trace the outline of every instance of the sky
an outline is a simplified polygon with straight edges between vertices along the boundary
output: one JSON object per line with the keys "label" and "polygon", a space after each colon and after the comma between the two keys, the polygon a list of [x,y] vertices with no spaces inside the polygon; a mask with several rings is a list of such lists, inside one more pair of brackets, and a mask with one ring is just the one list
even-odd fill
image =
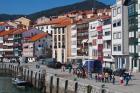
{"label": "sky", "polygon": [[[29,14],[34,13],[39,11],[48,9],[57,7],[71,4],[82,1],[84,0],[0,0],[0,14],[6,13],[7,14]],[[114,0],[97,0],[102,2],[108,4],[115,2],[114,1]]]}

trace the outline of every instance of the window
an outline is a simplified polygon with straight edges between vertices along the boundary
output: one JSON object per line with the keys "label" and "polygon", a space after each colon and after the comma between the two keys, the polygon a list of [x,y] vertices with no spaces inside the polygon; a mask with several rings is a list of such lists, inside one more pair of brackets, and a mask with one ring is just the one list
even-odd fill
{"label": "window", "polygon": [[121,12],[121,7],[118,7],[117,10],[117,14],[120,14]]}
{"label": "window", "polygon": [[117,16],[116,15],[116,9],[113,9],[113,17]]}
{"label": "window", "polygon": [[137,67],[137,61],[134,61],[134,67]]}
{"label": "window", "polygon": [[61,39],[60,34],[58,37],[59,42]]}
{"label": "window", "polygon": [[118,51],[121,51],[121,45],[118,45]]}
{"label": "window", "polygon": [[61,46],[60,41],[58,44],[59,49]]}
{"label": "window", "polygon": [[105,36],[106,36],[110,35],[110,31],[106,32],[105,31]]}
{"label": "window", "polygon": [[113,27],[116,27],[117,26],[115,22],[113,23]]}
{"label": "window", "polygon": [[113,39],[121,39],[121,32],[115,32],[117,33],[113,33]]}
{"label": "window", "polygon": [[114,52],[115,51],[117,51],[117,46],[115,44],[113,47]]}
{"label": "window", "polygon": [[38,45],[38,47],[41,47],[41,45]]}
{"label": "window", "polygon": [[121,26],[121,21],[120,19],[117,23],[117,26]]}
{"label": "window", "polygon": [[58,32],[59,35],[61,33],[61,29],[59,27]]}
{"label": "window", "polygon": [[64,34],[64,30],[66,29],[62,28],[62,34]]}
{"label": "window", "polygon": [[62,40],[64,41],[65,40],[65,36],[63,34],[62,36]]}
{"label": "window", "polygon": [[117,34],[115,33],[113,33],[113,39],[116,39],[117,38]]}
{"label": "window", "polygon": [[118,32],[117,34],[117,38],[120,39],[121,39],[121,32]]}

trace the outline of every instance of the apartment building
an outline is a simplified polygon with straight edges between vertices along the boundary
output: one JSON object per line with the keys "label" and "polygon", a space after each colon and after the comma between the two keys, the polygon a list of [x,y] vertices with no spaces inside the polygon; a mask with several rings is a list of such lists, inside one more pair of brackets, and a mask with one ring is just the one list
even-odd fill
{"label": "apartment building", "polygon": [[103,25],[102,27],[103,31],[103,63],[104,61],[103,65],[104,67],[108,67],[112,69],[115,69],[114,57],[113,59],[111,48],[112,50],[112,41],[111,37],[113,37],[111,35],[112,31],[111,24],[112,26],[111,21],[111,16],[104,16],[104,18],[102,18],[103,22],[102,26]]}
{"label": "apartment building", "polygon": [[124,5],[124,0],[116,0],[116,5],[115,3],[112,7],[111,5],[112,11],[112,55],[114,58],[115,63],[115,67],[116,69],[119,68],[124,68],[128,69],[129,64],[129,60],[128,55],[129,57],[128,38],[128,7]]}
{"label": "apartment building", "polygon": [[24,41],[23,44],[23,55],[21,55],[29,61],[27,62],[33,62],[37,60],[38,59],[42,58],[42,57],[46,58],[51,55],[51,52],[46,50],[49,50],[47,49],[51,50],[52,41],[51,36],[47,33],[40,33],[38,34],[33,36],[29,38],[27,39],[29,40]]}
{"label": "apartment building", "polygon": [[52,33],[52,44],[53,42],[52,47],[52,57],[58,61],[62,63],[63,63],[67,62],[67,58],[69,57],[71,53],[71,50],[70,43],[71,45],[70,38],[71,40],[70,35],[71,37],[70,33],[70,29],[71,19],[69,18],[65,18],[65,20],[59,19],[58,18],[59,22],[59,23],[54,25],[54,27],[53,25],[54,31]]}
{"label": "apartment building", "polygon": [[140,11],[140,1],[138,0],[125,0],[125,5],[129,6],[128,7],[128,25],[129,29],[128,27],[129,31],[129,62],[130,66],[129,64],[129,69],[134,72],[136,72],[140,71],[140,42],[139,44],[140,40],[140,28],[139,30],[140,24],[139,25],[140,21],[140,15],[139,17]]}
{"label": "apartment building", "polygon": [[13,32],[14,44],[14,48],[13,46],[14,50],[14,55],[18,58],[22,57],[22,53],[23,51],[22,47],[23,43],[23,38],[22,33],[28,30],[26,29],[17,29],[17,30]]}
{"label": "apartment building", "polygon": [[47,25],[47,23],[43,24],[41,24],[35,25],[35,28],[44,32],[46,32],[50,34],[52,34],[53,30],[54,32],[53,26],[49,21]]}
{"label": "apartment building", "polygon": [[103,34],[102,23],[102,21],[96,17],[97,18],[95,18],[89,22],[89,56],[91,59],[100,60],[102,63],[103,61],[103,42],[102,38]]}
{"label": "apartment building", "polygon": [[10,30],[2,31],[0,34],[1,41],[0,48],[1,51],[0,52],[1,61],[4,59],[10,60],[11,59],[16,59],[15,55],[14,57],[14,51],[13,53],[14,49],[13,50],[14,43],[13,34],[12,33],[18,29],[12,29]]}
{"label": "apartment building", "polygon": [[81,20],[76,23],[77,27],[77,56],[82,57],[80,58],[84,57],[88,57],[88,34],[89,20],[87,19],[83,20],[85,19]]}

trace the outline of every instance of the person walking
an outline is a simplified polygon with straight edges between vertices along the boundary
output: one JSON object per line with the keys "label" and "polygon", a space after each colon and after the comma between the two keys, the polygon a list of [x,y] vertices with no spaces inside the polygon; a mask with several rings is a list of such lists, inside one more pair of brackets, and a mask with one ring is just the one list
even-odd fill
{"label": "person walking", "polygon": [[95,77],[96,83],[98,81],[98,77],[96,73],[95,75]]}
{"label": "person walking", "polygon": [[124,82],[123,77],[124,76],[120,76],[120,83],[122,86]]}
{"label": "person walking", "polygon": [[115,83],[115,75],[112,75],[112,82],[114,86]]}
{"label": "person walking", "polygon": [[109,77],[109,81],[112,82],[113,75],[110,74]]}
{"label": "person walking", "polygon": [[105,82],[108,82],[108,79],[109,75],[106,71],[105,76]]}
{"label": "person walking", "polygon": [[125,85],[127,86],[130,79],[128,75],[125,79]]}

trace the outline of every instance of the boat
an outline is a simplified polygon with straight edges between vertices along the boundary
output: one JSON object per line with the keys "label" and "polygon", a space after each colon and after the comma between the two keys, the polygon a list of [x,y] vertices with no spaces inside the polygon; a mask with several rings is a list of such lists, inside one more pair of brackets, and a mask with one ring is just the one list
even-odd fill
{"label": "boat", "polygon": [[16,85],[19,89],[20,88],[31,87],[32,85],[30,82],[20,79],[19,76],[15,78],[12,78],[12,84]]}

